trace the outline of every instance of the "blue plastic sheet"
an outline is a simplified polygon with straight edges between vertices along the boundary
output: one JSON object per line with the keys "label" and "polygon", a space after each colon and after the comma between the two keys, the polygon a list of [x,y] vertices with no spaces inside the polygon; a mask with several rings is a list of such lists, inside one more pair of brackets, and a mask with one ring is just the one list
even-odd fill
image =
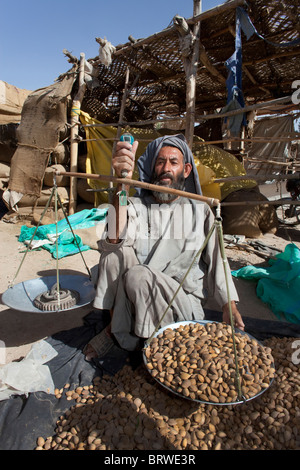
{"label": "blue plastic sheet", "polygon": [[286,321],[299,324],[300,322],[300,249],[293,243],[287,245],[283,253],[276,255],[275,260],[269,260],[269,267],[263,267],[247,266],[232,272],[232,276],[248,280],[257,281],[256,293],[261,300],[269,305],[274,314],[280,319],[285,318]]}
{"label": "blue plastic sheet", "polygon": [[69,222],[73,230],[87,228],[91,227],[104,220],[107,213],[107,209],[93,208],[95,209],[86,209],[77,213],[68,216],[68,221],[66,218],[52,224],[42,225],[37,228],[33,227],[22,226],[19,238],[19,242],[24,242],[32,239],[33,235],[36,230],[33,240],[45,240],[49,238],[49,235],[56,235],[56,224],[57,226],[57,231],[59,235],[58,240],[58,255],[56,252],[56,244],[46,244],[42,247],[51,253],[54,258],[60,258],[78,253],[79,251],[85,251],[91,248],[87,245],[83,245],[81,238],[77,235],[74,237],[69,225]]}

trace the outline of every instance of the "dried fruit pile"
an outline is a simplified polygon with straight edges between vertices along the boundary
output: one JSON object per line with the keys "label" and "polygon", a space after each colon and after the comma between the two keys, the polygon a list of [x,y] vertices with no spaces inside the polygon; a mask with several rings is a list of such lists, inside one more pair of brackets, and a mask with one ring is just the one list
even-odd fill
{"label": "dried fruit pile", "polygon": [[[147,366],[152,376],[176,393],[195,400],[216,403],[233,403],[242,399],[238,397],[238,389],[236,381],[237,374],[231,327],[224,323],[187,323],[179,326],[174,329],[168,328],[157,336],[153,338],[145,353],[147,360]],[[247,399],[253,397],[268,387],[274,376],[273,358],[270,349],[263,346],[254,339],[245,334],[237,332],[235,338],[238,366],[238,371],[242,395]]]}
{"label": "dried fruit pile", "polygon": [[265,450],[273,450],[300,449],[300,384],[299,365],[292,360],[296,338],[272,338],[264,342],[265,347],[271,348],[275,364],[275,376],[272,384],[263,394],[243,404],[231,405],[216,405],[199,403],[179,397],[159,385],[150,375],[144,365],[133,371],[130,366],[126,366],[114,376],[105,376],[91,384],[71,390],[68,384],[62,389],[56,391],[57,395],[66,394],[71,405],[69,410],[58,419],[55,435],[48,437],[38,437],[36,450],[62,450],[66,449],[83,450],[203,450],[207,449],[220,450],[246,450],[250,449]]}

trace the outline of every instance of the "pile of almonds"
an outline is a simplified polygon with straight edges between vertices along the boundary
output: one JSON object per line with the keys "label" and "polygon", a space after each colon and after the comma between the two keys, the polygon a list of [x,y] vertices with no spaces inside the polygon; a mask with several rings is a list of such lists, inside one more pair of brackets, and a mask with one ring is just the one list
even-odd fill
{"label": "pile of almonds", "polygon": [[65,414],[59,417],[54,435],[50,437],[38,437],[36,450],[211,450],[300,450],[300,386],[299,365],[292,360],[296,338],[272,338],[264,342],[265,347],[271,349],[275,365],[275,375],[271,386],[257,397],[242,404],[220,406],[201,403],[180,397],[169,391],[154,380],[143,364],[134,371],[128,364],[115,375],[95,379],[93,384],[71,390],[68,384],[62,389],[56,391],[57,397],[64,394],[70,402],[70,408]]}
{"label": "pile of almonds", "polygon": [[[231,327],[224,323],[200,323],[194,322],[182,324],[173,329],[167,328],[151,340],[150,345],[145,349],[146,365],[153,377],[176,393],[194,400],[215,403],[233,403],[239,400],[252,398],[269,386],[275,372],[271,350],[263,346],[248,335],[238,332],[234,335],[236,347],[237,361],[236,365]],[[238,396],[238,379],[241,387],[240,396]]]}

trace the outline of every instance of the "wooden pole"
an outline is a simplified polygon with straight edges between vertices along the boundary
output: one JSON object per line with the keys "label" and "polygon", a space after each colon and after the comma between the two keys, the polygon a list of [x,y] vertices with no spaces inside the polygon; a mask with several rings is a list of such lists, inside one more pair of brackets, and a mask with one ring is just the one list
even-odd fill
{"label": "wooden pole", "polygon": [[[252,105],[246,106],[242,108],[224,113],[216,113],[204,115],[197,115],[196,117],[197,121],[204,121],[214,119],[222,119],[226,117],[234,116],[239,114],[259,109],[267,108],[271,106],[283,104],[291,102],[291,96],[281,98]],[[169,122],[178,121],[182,122],[183,118],[173,117],[157,120],[147,120],[135,122],[123,122],[120,124],[130,126],[155,124],[160,122],[165,123]],[[98,124],[87,124],[81,127],[103,127],[118,126],[120,123],[100,123]]]}
{"label": "wooden pole", "polygon": [[[215,16],[224,12],[228,12],[234,9],[239,6],[243,6],[247,5],[246,0],[230,0],[225,3],[201,13],[195,17],[186,20],[189,25],[193,25],[204,20],[215,17]],[[131,50],[142,46],[151,42],[156,39],[162,38],[170,35],[170,32],[175,31],[176,27],[174,25],[167,28],[160,32],[154,34],[146,38],[137,41],[128,45],[119,48],[114,52],[113,57],[121,56]]]}
{"label": "wooden pole", "polygon": [[[193,142],[195,119],[196,88],[196,84],[198,63],[200,50],[200,26],[201,24],[200,21],[194,24],[193,32],[194,38],[194,43],[191,57],[183,58],[186,74],[186,119],[185,136],[188,144],[190,148],[192,148]],[[201,12],[201,0],[194,0],[193,13],[193,17],[198,16]]]}
{"label": "wooden pole", "polygon": [[284,137],[286,136],[278,137],[268,137],[270,138],[264,137],[242,138],[238,138],[234,137],[223,139],[212,141],[196,141],[195,144],[198,145],[211,145],[223,143],[235,143],[233,142],[241,143],[245,143],[245,142],[257,144],[266,143],[275,143],[286,142],[299,141],[299,135],[294,135],[296,136],[290,136]]}
{"label": "wooden pole", "polygon": [[[126,105],[126,101],[128,92],[128,88],[130,71],[129,67],[127,67],[126,72],[125,78],[125,82],[123,94],[120,108],[119,119],[117,129],[117,142],[120,138],[122,129],[122,124]],[[116,142],[115,141],[114,148],[116,144]]]}
{"label": "wooden pole", "polygon": [[[121,134],[122,128],[122,122],[124,117],[124,113],[125,109],[128,90],[129,79],[130,71],[129,67],[127,67],[125,77],[125,82],[123,94],[120,108],[119,119],[117,127],[117,132],[116,137],[117,138],[113,139],[113,144],[112,155],[114,155],[117,142],[118,140],[119,142]],[[112,194],[110,191],[109,196],[109,201],[112,202]],[[112,177],[114,175],[114,171],[112,165],[111,166],[111,173]],[[109,187],[112,188],[113,184],[111,180],[109,183]],[[103,139],[98,139],[101,140],[105,140]]]}
{"label": "wooden pole", "polygon": [[284,204],[287,205],[296,205],[296,206],[300,205],[300,201],[298,200],[286,199],[278,199],[274,200],[257,200],[245,201],[225,202],[221,202],[221,206],[238,206],[243,205],[247,206],[264,205],[274,205],[276,206]]}
{"label": "wooden pole", "polygon": [[[76,173],[78,166],[78,141],[76,137],[78,133],[79,123],[79,119],[81,104],[84,96],[86,85],[84,79],[85,54],[81,52],[80,56],[79,75],[79,80],[78,91],[72,103],[71,116],[70,143],[70,170]],[[70,193],[69,210],[69,214],[73,214],[75,212],[77,203],[77,180],[75,177],[70,179]]]}
{"label": "wooden pole", "polygon": [[165,187],[140,181],[127,178],[119,178],[114,176],[108,175],[89,174],[85,173],[71,172],[56,171],[56,175],[63,175],[68,176],[72,178],[76,178],[95,179],[101,181],[105,181],[112,182],[116,184],[123,184],[131,186],[136,187],[142,188],[151,191],[156,191],[166,193],[170,193],[179,196],[202,201],[205,202],[212,207],[217,206],[221,202],[217,199],[207,197],[193,193]]}
{"label": "wooden pole", "polygon": [[[96,179],[102,181],[111,181],[117,184],[124,184],[145,189],[151,191],[156,191],[173,194],[178,196],[201,201],[207,203],[210,207],[225,206],[233,206],[244,205],[248,206],[261,205],[279,205],[282,203],[286,204],[288,203],[294,205],[300,205],[300,201],[295,201],[291,199],[288,202],[286,199],[268,200],[225,202],[221,202],[217,199],[207,197],[193,193],[165,187],[140,181],[127,178],[120,178],[108,175],[102,175],[71,172],[56,171],[56,175],[63,175],[71,177],[91,179]],[[284,175],[288,177],[293,175]]]}
{"label": "wooden pole", "polygon": [[296,167],[300,165],[300,161],[286,162],[270,160],[266,160],[250,159],[246,157],[244,158],[245,162],[255,163],[262,164],[273,164],[273,165],[289,167],[289,166],[294,167]]}
{"label": "wooden pole", "polygon": [[223,178],[218,178],[212,181],[215,183],[220,183],[232,181],[250,180],[261,181],[281,180],[294,179],[300,179],[300,173],[298,172],[293,174],[276,175],[272,174],[266,175],[257,176],[259,175],[247,175],[235,176]]}

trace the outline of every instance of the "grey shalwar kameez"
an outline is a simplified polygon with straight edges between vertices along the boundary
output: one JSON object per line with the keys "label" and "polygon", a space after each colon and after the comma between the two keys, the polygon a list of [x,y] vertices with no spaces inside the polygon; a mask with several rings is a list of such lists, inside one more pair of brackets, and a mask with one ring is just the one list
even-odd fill
{"label": "grey shalwar kameez", "polygon": [[[202,245],[214,220],[213,212],[205,203],[181,197],[168,204],[158,204],[149,191],[137,190],[138,197],[129,198],[127,234],[118,244],[112,244],[107,241],[107,232],[104,232],[100,245],[101,255],[99,267],[99,277],[94,306],[100,309],[113,309],[111,330],[121,347],[128,350],[134,350],[139,343],[139,338],[147,338],[151,336],[188,269],[195,255]],[[202,304],[208,293],[222,306],[228,302],[223,263],[220,253],[216,230],[214,231],[199,261],[194,264],[160,326],[183,320],[204,319]],[[183,135],[162,136],[149,144],[137,163],[141,181],[150,182],[156,159],[162,146],[175,146],[183,153],[185,163],[191,164],[192,170],[185,182],[185,191],[201,194],[201,187],[193,155]],[[239,299],[227,266],[229,276],[231,301]]]}
{"label": "grey shalwar kameez", "polygon": [[[99,269],[99,278],[94,306],[100,309],[113,309],[111,330],[121,347],[128,350],[134,350],[139,343],[139,338],[148,338],[153,332],[195,256],[205,239],[214,220],[213,213],[207,204],[185,198],[179,198],[169,204],[158,204],[151,195],[129,198],[127,235],[117,244],[112,244],[107,241],[105,233],[100,243],[101,255]],[[162,326],[178,321],[204,318],[202,303],[209,293],[221,307],[228,302],[223,263],[220,253],[216,229],[202,254],[200,261],[194,264],[164,319]],[[226,267],[229,273],[230,291],[230,300],[239,300],[228,267]]]}

